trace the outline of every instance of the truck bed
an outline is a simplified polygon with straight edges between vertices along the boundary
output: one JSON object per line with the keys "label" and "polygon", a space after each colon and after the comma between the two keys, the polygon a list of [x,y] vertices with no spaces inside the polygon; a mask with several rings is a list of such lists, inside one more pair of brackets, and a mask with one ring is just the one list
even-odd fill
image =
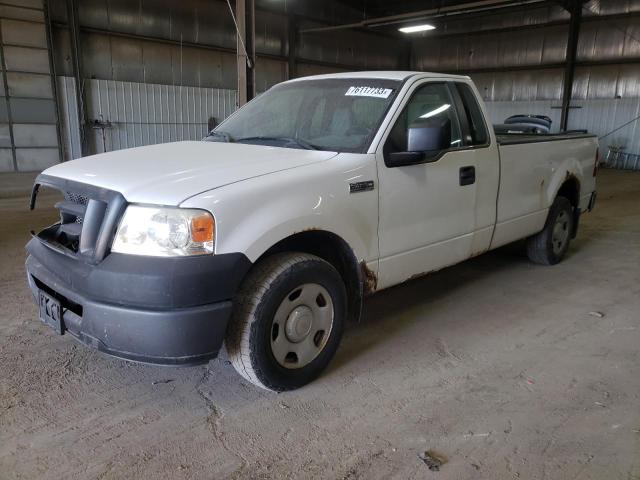
{"label": "truck bed", "polygon": [[594,169],[597,149],[597,136],[582,132],[563,132],[555,134],[519,134],[513,133],[496,135],[500,164],[500,183],[496,216],[496,227],[492,244],[493,248],[538,232],[544,227],[548,208],[552,203],[560,187],[567,179],[574,178],[578,186],[577,198],[572,199],[577,207],[584,211],[588,207],[590,195],[595,189]]}

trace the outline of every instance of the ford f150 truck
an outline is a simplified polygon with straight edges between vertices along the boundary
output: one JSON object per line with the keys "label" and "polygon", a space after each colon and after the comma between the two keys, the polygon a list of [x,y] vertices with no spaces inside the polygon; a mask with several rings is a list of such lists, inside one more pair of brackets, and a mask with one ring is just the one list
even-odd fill
{"label": "ford f150 truck", "polygon": [[336,351],[347,319],[359,319],[364,296],[457,263],[519,239],[526,239],[530,260],[551,266],[562,259],[576,233],[580,215],[594,207],[598,139],[588,134],[495,135],[478,92],[469,77],[398,71],[348,73],[299,78],[276,85],[230,116],[201,141],[178,142],[103,153],[53,166],[37,177],[31,198],[32,209],[41,185],[62,191],[65,200],[56,203],[60,220],[34,235],[27,245],[27,276],[43,321],[60,333],[68,332],[83,343],[114,356],[136,361],[168,365],[201,363],[216,356],[224,343],[230,359],[239,374],[258,386],[277,391],[299,388],[319,375]]}

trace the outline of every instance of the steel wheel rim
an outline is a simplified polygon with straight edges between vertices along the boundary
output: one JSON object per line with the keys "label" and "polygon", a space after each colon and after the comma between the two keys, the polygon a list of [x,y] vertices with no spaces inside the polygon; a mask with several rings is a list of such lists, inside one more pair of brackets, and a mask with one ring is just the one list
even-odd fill
{"label": "steel wheel rim", "polygon": [[569,229],[570,223],[570,217],[568,213],[563,210],[558,215],[552,231],[552,247],[555,254],[558,255],[562,252],[568,240],[570,233]]}
{"label": "steel wheel rim", "polygon": [[335,312],[333,302],[327,290],[319,284],[309,283],[298,286],[285,296],[275,313],[270,334],[272,353],[278,364],[287,369],[297,369],[302,368],[312,362],[323,350],[326,345],[332,330]]}

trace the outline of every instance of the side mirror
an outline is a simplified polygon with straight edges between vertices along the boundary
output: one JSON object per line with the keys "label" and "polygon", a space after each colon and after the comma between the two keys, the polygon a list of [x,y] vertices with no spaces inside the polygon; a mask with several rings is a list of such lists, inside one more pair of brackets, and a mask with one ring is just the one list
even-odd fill
{"label": "side mirror", "polygon": [[435,117],[427,118],[418,118],[408,127],[408,151],[431,152],[440,151],[450,147],[451,137],[451,122],[448,117]]}
{"label": "side mirror", "polygon": [[407,134],[407,152],[393,152],[388,155],[387,166],[394,167],[410,165],[434,161],[439,158],[438,153],[449,148],[451,144],[451,122],[449,118],[443,117],[433,117],[429,118],[418,118],[409,126]]}

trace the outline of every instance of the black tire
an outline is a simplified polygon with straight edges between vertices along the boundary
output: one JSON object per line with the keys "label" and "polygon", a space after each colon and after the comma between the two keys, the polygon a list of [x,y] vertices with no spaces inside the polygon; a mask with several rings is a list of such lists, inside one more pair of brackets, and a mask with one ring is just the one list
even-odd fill
{"label": "black tire", "polygon": [[[553,265],[559,263],[563,258],[568,250],[572,235],[574,218],[572,205],[566,197],[558,196],[555,200],[550,208],[548,216],[543,230],[537,234],[532,236],[527,239],[527,253],[529,258],[532,262],[544,265]],[[554,235],[554,228],[558,232],[562,232],[561,239]]]}
{"label": "black tire", "polygon": [[[234,301],[234,310],[225,341],[225,345],[231,362],[237,372],[250,382],[265,389],[275,391],[293,390],[313,381],[326,367],[336,352],[342,335],[347,309],[347,296],[342,278],[332,265],[316,256],[303,253],[278,253],[263,260],[254,267],[243,283]],[[332,322],[327,335],[326,330],[319,330],[316,334],[321,333],[319,350],[315,357],[306,364],[298,368],[295,364],[298,358],[287,368],[275,357],[274,335],[286,334],[285,341],[289,342],[289,328],[292,311],[287,318],[284,326],[276,325],[276,314],[287,309],[295,290],[309,285],[319,287],[330,296],[323,302],[329,302],[333,309]],[[303,340],[311,335],[312,326]]]}

